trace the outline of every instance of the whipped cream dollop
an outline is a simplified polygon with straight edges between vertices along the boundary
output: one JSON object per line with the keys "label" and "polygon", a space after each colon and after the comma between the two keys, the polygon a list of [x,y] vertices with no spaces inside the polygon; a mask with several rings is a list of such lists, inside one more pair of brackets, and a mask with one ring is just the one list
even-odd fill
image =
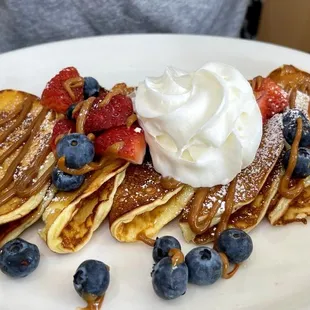
{"label": "whipped cream dollop", "polygon": [[135,109],[140,124],[144,130],[155,170],[165,177],[171,177],[183,183],[196,187],[211,187],[216,185],[229,183],[243,169],[253,161],[260,143],[262,135],[262,117],[250,85],[240,72],[233,67],[225,64],[210,62],[198,70],[190,73],[171,67],[167,68],[163,75],[159,77],[146,78],[144,82],[139,84],[134,102]]}

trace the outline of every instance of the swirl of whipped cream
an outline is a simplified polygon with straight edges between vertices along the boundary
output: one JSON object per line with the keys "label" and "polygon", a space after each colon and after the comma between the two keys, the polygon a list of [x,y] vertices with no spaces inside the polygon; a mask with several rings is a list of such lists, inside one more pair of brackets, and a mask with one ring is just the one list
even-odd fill
{"label": "swirl of whipped cream", "polygon": [[145,132],[146,140],[149,145],[154,167],[163,177],[171,177],[183,183],[196,187],[211,187],[216,185],[229,183],[243,169],[253,161],[260,143],[262,135],[262,117],[249,83],[238,70],[226,64],[210,62],[195,72],[189,73],[173,68],[167,68],[162,76],[155,78],[146,78],[144,82],[139,84],[134,102],[135,110],[138,116],[139,122]]}

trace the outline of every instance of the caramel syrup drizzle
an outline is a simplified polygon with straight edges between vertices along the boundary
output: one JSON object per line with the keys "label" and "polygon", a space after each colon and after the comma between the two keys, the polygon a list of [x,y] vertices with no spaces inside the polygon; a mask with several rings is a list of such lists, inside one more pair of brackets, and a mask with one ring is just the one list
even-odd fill
{"label": "caramel syrup drizzle", "polygon": [[5,132],[0,133],[0,143],[2,143],[9,135],[10,134],[22,123],[31,109],[32,105],[32,102],[30,98],[29,98],[22,104],[24,105],[20,113],[20,114],[16,120],[11,126],[4,131]]}
{"label": "caramel syrup drizzle", "polygon": [[76,99],[74,92],[73,93],[72,88],[82,87],[84,84],[84,79],[81,77],[75,77],[67,80],[63,83],[63,86],[73,101],[77,100]]}
{"label": "caramel syrup drizzle", "polygon": [[178,188],[181,184],[182,183],[170,177],[164,177],[163,179],[163,176],[160,180],[160,183],[163,188],[168,190],[172,190]]}
{"label": "caramel syrup drizzle", "polygon": [[[52,167],[49,168],[42,176],[38,178],[34,184],[29,185],[33,178],[38,172],[49,151],[49,143],[44,147],[43,151],[39,154],[34,163],[32,167],[30,167],[20,180],[16,181],[16,183],[12,186],[9,185],[13,180],[13,176],[15,172],[17,167],[28,151],[37,133],[40,129],[40,127],[45,118],[48,111],[47,109],[43,108],[33,123],[33,125],[28,128],[27,132],[21,137],[19,141],[14,144],[10,150],[9,154],[16,150],[30,135],[30,137],[26,143],[25,143],[20,152],[10,165],[4,176],[0,181],[0,191],[4,190],[7,186],[10,188],[0,196],[0,206],[8,201],[16,195],[21,198],[25,198],[29,197],[40,190],[44,184],[50,177]],[[0,164],[6,159],[1,157]],[[19,125],[14,122],[15,127],[13,130]],[[21,113],[26,116],[23,112],[24,108]]]}
{"label": "caramel syrup drizzle", "polygon": [[63,156],[58,159],[57,165],[59,169],[68,174],[75,175],[82,175],[92,171],[98,170],[103,168],[107,163],[110,159],[107,157],[102,157],[99,163],[92,162],[83,166],[82,168],[78,169],[74,169],[66,167],[65,162],[65,156]]}
{"label": "caramel syrup drizzle", "polygon": [[117,95],[128,95],[134,91],[134,89],[133,87],[129,87],[124,83],[119,83],[115,85],[114,85],[112,89],[99,104],[99,108],[104,106],[109,103],[112,98],[113,97]]}
{"label": "caramel syrup drizzle", "polygon": [[[84,134],[84,126],[86,119],[88,113],[91,108],[93,103],[95,99],[95,97],[91,97],[79,104],[79,111],[80,109],[76,122],[76,129],[77,133]],[[75,113],[75,108],[74,111]]]}
{"label": "caramel syrup drizzle", "polygon": [[136,238],[144,243],[152,247],[154,247],[155,243],[155,240],[151,238],[150,238],[147,236],[146,235],[144,232],[140,232],[137,236]]}
{"label": "caramel syrup drizzle", "polygon": [[238,270],[240,266],[239,264],[235,264],[234,268],[229,272],[229,262],[227,256],[223,253],[220,252],[219,254],[223,263],[223,270],[222,277],[225,279],[230,279]]}
{"label": "caramel syrup drizzle", "polygon": [[168,256],[171,257],[172,266],[175,267],[180,264],[184,263],[184,255],[180,249],[176,248],[173,248],[169,250]]}
{"label": "caramel syrup drizzle", "polygon": [[253,90],[257,90],[255,89],[260,88],[264,79],[262,76],[258,76],[249,81],[250,84]]}
{"label": "caramel syrup drizzle", "polygon": [[302,179],[298,181],[296,185],[289,188],[289,183],[297,162],[298,150],[299,143],[302,135],[302,119],[298,117],[297,122],[297,129],[296,133],[291,149],[288,166],[285,172],[285,173],[281,179],[279,189],[279,193],[284,197],[289,199],[293,199],[297,197],[303,191],[304,187],[304,183]]}
{"label": "caramel syrup drizzle", "polygon": [[103,303],[104,299],[104,295],[100,297],[95,296],[90,294],[87,295],[82,297],[87,302],[87,306],[82,308],[78,308],[78,310],[97,310],[101,309],[101,307]]}
{"label": "caramel syrup drizzle", "polygon": [[[204,233],[210,226],[212,220],[218,211],[220,205],[220,201],[218,200],[214,203],[213,207],[209,210],[207,217],[203,221],[199,221],[199,215],[202,211],[203,205],[207,196],[210,192],[210,188],[199,188],[196,192],[194,198],[189,214],[188,218],[188,222],[190,227],[192,231],[198,235]],[[214,248],[216,248],[216,241],[222,232],[227,229],[228,222],[231,215],[233,211],[235,190],[236,190],[237,178],[230,182],[226,196],[225,212],[222,215],[216,231],[215,236]],[[239,264],[235,265],[232,271],[229,271],[229,262],[227,256],[223,253],[219,253],[223,263],[223,271],[222,278],[229,279],[236,273],[239,268]],[[217,187],[214,188],[217,190]]]}
{"label": "caramel syrup drizzle", "polygon": [[[201,212],[203,208],[204,202],[206,198],[210,191],[210,189],[208,188],[199,188],[196,192],[194,198],[191,209],[190,210],[188,218],[188,222],[192,231],[197,234],[202,234],[208,229],[210,225],[212,220],[216,214],[221,204],[219,200],[217,200],[209,211],[209,212],[205,220],[201,221],[199,221],[199,215]],[[217,188],[216,186],[215,191]]]}

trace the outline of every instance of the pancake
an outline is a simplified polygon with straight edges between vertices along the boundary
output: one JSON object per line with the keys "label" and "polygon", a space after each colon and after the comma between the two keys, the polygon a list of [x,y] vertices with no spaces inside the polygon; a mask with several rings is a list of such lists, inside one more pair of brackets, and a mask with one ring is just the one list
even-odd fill
{"label": "pancake", "polygon": [[[6,227],[10,226],[9,223],[15,222],[14,234],[24,226],[27,221],[28,227],[31,220],[24,218],[35,209],[39,209],[50,185],[50,173],[55,161],[54,155],[50,152],[49,143],[55,121],[55,116],[52,111],[48,111],[42,107],[39,100],[36,96],[22,92],[13,90],[5,90],[0,92],[0,225],[8,224]],[[19,219],[19,225],[16,224]]]}
{"label": "pancake", "polygon": [[[236,178],[237,183],[234,198],[233,213],[239,210],[240,208],[249,204],[255,200],[278,160],[284,147],[284,139],[282,129],[282,114],[278,114],[274,116],[264,125],[262,139],[255,158],[253,162],[239,173]],[[216,186],[210,189],[209,193],[206,197],[204,201],[202,210],[199,215],[199,222],[204,221],[208,216],[212,209],[218,201],[220,204],[218,210],[211,219],[209,227],[216,225],[220,220],[225,208],[225,201],[229,185],[228,185]],[[188,222],[189,214],[192,207],[193,198],[186,207],[182,214],[180,221],[181,228],[186,241],[195,241],[197,234],[192,231]],[[207,229],[203,232],[207,232],[208,226]]]}
{"label": "pancake", "polygon": [[72,192],[59,192],[45,210],[42,217],[45,224],[44,229],[40,232],[40,236],[46,241],[48,247],[53,251],[57,253],[69,253],[76,252],[83,248],[88,242],[95,231],[110,211],[116,190],[124,178],[124,171],[129,164],[123,160],[116,159],[107,163],[105,167],[97,171],[88,174],[82,186],[78,189]]}
{"label": "pancake", "polygon": [[289,91],[294,88],[304,93],[310,93],[310,74],[295,67],[291,65],[283,65],[283,66],[276,69],[269,74],[269,77],[279,85],[287,91]]}
{"label": "pancake", "polygon": [[46,206],[50,203],[54,196],[56,192],[56,188],[54,186],[50,186],[44,198],[38,207],[33,210],[25,216],[13,221],[7,223],[0,226],[0,247],[9,241],[13,239],[18,237],[21,233],[38,221],[41,217]]}
{"label": "pancake", "polygon": [[[272,171],[269,175],[267,179],[259,193],[254,200],[250,203],[242,207],[231,215],[228,222],[227,228],[237,228],[249,232],[255,228],[262,221],[266,214],[272,200],[277,193],[280,180],[281,171],[282,167],[282,157],[280,156],[279,160]],[[206,232],[201,235],[197,235],[193,241],[197,244],[204,244],[209,243],[214,241],[215,233],[218,225],[209,228]]]}
{"label": "pancake", "polygon": [[134,242],[139,240],[138,235],[141,233],[150,238],[154,237],[164,226],[178,216],[191,198],[195,190],[191,186],[180,185],[175,188],[169,189],[164,188],[161,183],[162,176],[156,172],[150,162],[146,162],[141,165],[130,165],[126,171],[126,175],[124,181],[119,187],[116,193],[111,211],[109,215],[110,229],[113,237],[122,242]]}

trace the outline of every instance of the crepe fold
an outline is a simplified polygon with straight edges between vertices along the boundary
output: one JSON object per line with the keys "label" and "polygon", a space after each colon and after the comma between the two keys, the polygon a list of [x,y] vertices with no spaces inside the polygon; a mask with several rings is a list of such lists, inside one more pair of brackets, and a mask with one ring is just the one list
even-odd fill
{"label": "crepe fold", "polygon": [[123,180],[128,163],[123,160],[117,159],[108,162],[105,167],[88,175],[80,188],[72,192],[59,192],[47,207],[42,217],[45,224],[44,229],[40,232],[40,236],[45,240],[48,247],[53,251],[59,253],[68,253],[77,252],[85,246],[91,238],[94,232],[99,226],[105,218],[109,212],[117,189]]}
{"label": "crepe fold", "polygon": [[[244,207],[249,205],[254,201],[253,205],[259,203],[259,194],[267,179],[277,162],[281,154],[284,147],[284,139],[282,131],[282,116],[278,114],[273,117],[264,125],[262,139],[255,158],[251,165],[241,171],[236,177],[236,188],[234,196],[233,213]],[[220,202],[219,208],[212,219],[208,228],[203,233],[198,235],[192,231],[188,221],[190,215],[190,211],[192,207],[193,199],[187,204],[180,220],[180,224],[184,237],[188,242],[192,241],[198,243],[207,243],[212,240],[216,227],[212,229],[220,220],[225,208],[226,196],[228,191],[229,183],[228,185],[216,186],[210,190],[204,201],[202,210],[199,215],[199,221],[204,221],[208,216],[216,202]],[[259,206],[259,214],[263,216],[262,206]],[[253,228],[258,222],[258,218],[252,226]]]}
{"label": "crepe fold", "polygon": [[176,188],[168,190],[161,185],[161,176],[154,169],[150,161],[140,165],[131,165],[127,168],[125,177],[123,182],[119,187],[115,195],[113,205],[109,217],[111,234],[119,241],[124,242],[134,242],[138,240],[141,233],[150,238],[154,237],[164,226],[178,216],[191,198],[194,192],[192,187],[184,185],[180,185]]}

